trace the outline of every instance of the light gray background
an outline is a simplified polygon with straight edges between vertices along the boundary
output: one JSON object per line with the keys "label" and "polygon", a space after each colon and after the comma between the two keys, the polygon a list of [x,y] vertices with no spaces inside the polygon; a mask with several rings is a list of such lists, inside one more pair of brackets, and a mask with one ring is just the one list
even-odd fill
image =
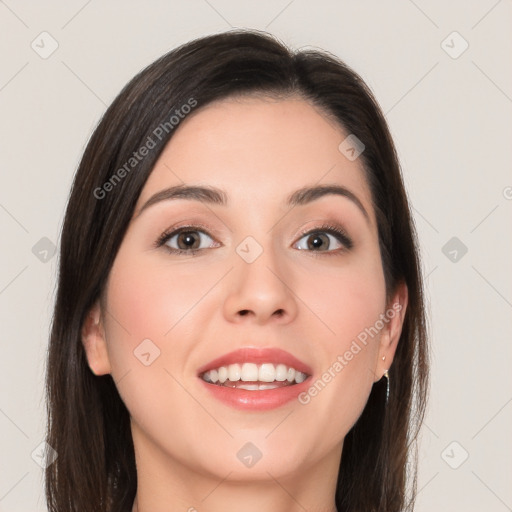
{"label": "light gray background", "polygon": [[[428,414],[421,438],[418,511],[512,511],[512,454],[511,318],[512,298],[511,261],[512,159],[512,59],[511,0],[357,2],[296,0],[263,1],[205,0],[156,2],[82,1],[39,2],[0,0],[0,137],[1,148],[0,225],[2,243],[0,273],[1,342],[0,381],[0,511],[44,511],[42,470],[31,457],[44,438],[43,375],[58,261],[37,244],[44,236],[57,245],[66,199],[77,164],[95,123],[125,83],[139,70],[170,49],[193,38],[235,27],[266,29],[294,47],[315,46],[334,52],[361,74],[376,94],[395,138],[420,237],[432,329],[432,385]],[[45,60],[39,54],[52,48],[45,30],[58,42],[58,49]],[[458,247],[442,248],[454,236],[469,249],[464,256]],[[466,40],[470,47],[456,59]]]}

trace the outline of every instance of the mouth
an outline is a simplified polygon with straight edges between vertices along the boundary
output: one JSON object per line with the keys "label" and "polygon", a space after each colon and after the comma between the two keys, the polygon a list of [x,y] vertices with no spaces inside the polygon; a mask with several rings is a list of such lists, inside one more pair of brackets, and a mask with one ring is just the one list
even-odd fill
{"label": "mouth", "polygon": [[307,365],[284,350],[278,349],[263,349],[245,348],[224,355],[210,362],[199,369],[197,375],[214,397],[233,407],[246,409],[263,410],[274,408],[282,405],[295,398],[309,383],[313,370]]}
{"label": "mouth", "polygon": [[238,363],[223,366],[204,372],[200,377],[206,382],[220,386],[255,391],[273,389],[299,384],[305,381],[309,375],[294,368],[281,363],[275,365],[271,363],[264,363],[259,365],[246,362],[242,364]]}

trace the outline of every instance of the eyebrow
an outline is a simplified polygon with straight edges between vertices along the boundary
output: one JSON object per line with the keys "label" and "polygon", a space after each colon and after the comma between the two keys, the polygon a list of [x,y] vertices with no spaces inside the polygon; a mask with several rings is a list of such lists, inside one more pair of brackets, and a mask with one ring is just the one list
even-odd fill
{"label": "eyebrow", "polygon": [[[162,190],[156,193],[146,201],[135,216],[135,218],[139,217],[143,211],[151,206],[163,201],[181,199],[193,200],[208,204],[228,206],[228,197],[225,191],[211,186],[185,185],[177,185]],[[316,200],[329,195],[335,195],[347,198],[355,204],[363,214],[367,222],[370,223],[370,218],[368,213],[359,199],[355,194],[345,187],[335,184],[329,184],[325,185],[309,186],[299,189],[290,194],[286,200],[285,205],[291,207],[306,205]]]}

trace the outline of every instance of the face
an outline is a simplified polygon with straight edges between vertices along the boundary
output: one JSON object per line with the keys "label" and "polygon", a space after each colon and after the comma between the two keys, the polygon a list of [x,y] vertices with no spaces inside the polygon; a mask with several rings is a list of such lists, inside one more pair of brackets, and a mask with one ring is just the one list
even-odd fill
{"label": "face", "polygon": [[[314,106],[299,98],[277,100],[249,97],[218,101],[190,115],[181,124],[157,162],[140,195],[132,219],[109,276],[103,300],[92,311],[83,335],[89,364],[95,375],[110,373],[130,414],[137,457],[168,471],[188,471],[223,479],[228,474],[241,480],[287,477],[312,466],[337,471],[345,436],[361,414],[372,387],[392,363],[406,307],[406,289],[402,287],[387,303],[376,221],[370,193],[360,159],[350,160],[338,148],[348,135]],[[214,188],[220,196],[183,194],[172,197],[172,186]],[[290,203],[293,193],[304,188],[332,186],[331,193],[304,194]]]}

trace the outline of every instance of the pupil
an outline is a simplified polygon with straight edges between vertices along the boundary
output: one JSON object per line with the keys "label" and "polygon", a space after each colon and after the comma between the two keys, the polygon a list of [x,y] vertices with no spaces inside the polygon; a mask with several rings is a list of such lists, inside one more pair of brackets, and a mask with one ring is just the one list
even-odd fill
{"label": "pupil", "polygon": [[184,240],[186,245],[185,248],[195,248],[191,246],[193,246],[195,241],[193,235],[189,234],[192,232],[185,232],[180,234],[184,236],[182,236],[181,240]]}
{"label": "pupil", "polygon": [[323,242],[322,237],[322,235],[317,235],[313,236],[312,234],[312,242],[309,243],[309,248],[316,248],[320,247]]}

